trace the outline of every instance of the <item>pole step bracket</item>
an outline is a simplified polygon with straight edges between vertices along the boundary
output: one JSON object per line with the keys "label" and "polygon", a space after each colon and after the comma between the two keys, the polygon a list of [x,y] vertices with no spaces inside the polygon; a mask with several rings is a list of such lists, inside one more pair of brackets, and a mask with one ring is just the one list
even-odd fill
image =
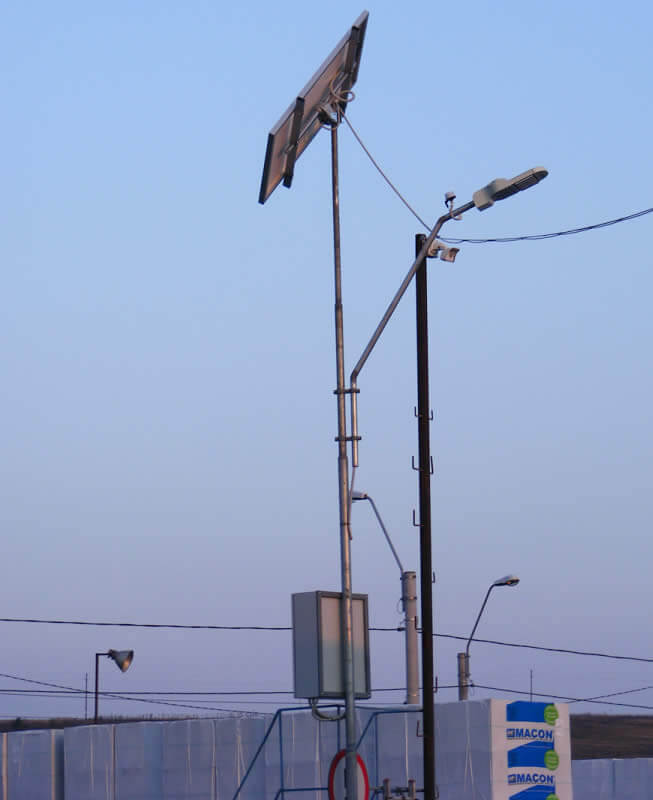
{"label": "pole step bracket", "polygon": [[[415,458],[413,455],[411,461],[412,465],[412,469],[416,471],[421,471],[420,466],[415,464]],[[430,475],[434,475],[434,465],[433,458],[434,457],[430,456]]]}
{"label": "pole step bracket", "polygon": [[[419,419],[419,418],[424,417],[418,411],[417,407],[414,407],[414,416]],[[431,409],[427,417],[429,421],[433,421],[434,419],[434,413]]]}

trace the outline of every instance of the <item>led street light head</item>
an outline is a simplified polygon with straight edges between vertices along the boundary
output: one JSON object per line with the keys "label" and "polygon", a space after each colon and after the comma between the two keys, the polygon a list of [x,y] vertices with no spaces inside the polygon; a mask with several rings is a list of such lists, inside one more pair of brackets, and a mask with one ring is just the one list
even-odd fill
{"label": "led street light head", "polygon": [[512,195],[529,188],[545,178],[549,172],[543,167],[536,167],[520,174],[509,180],[502,178],[496,179],[489,184],[473,194],[473,200],[474,204],[478,210],[484,210],[490,207],[497,200],[501,200]]}

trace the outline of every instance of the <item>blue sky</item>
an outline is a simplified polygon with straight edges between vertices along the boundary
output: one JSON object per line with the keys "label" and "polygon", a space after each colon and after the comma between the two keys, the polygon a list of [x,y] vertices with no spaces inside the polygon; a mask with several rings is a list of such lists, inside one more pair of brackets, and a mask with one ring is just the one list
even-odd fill
{"label": "blue sky", "polygon": [[[303,3],[116,2],[110,8],[66,0],[57,4],[26,1],[2,9],[3,132],[1,213],[3,435],[0,506],[3,558],[1,617],[231,625],[289,625],[291,592],[340,586],[337,501],[335,375],[329,140],[322,132],[300,159],[291,191],[280,187],[263,207],[257,203],[267,132],[363,8],[342,1],[307,9]],[[430,262],[430,304],[435,600],[436,631],[467,636],[489,583],[509,571],[522,577],[517,589],[494,591],[477,634],[483,638],[645,657],[653,656],[649,630],[653,452],[650,215],[609,228],[545,241],[463,245],[454,265]],[[473,2],[463,4],[379,3],[371,7],[363,60],[348,117],[383,168],[422,217],[432,222],[444,211],[443,192],[453,189],[462,203],[488,181],[541,164],[551,173],[538,187],[446,227],[444,235],[470,238],[545,233],[601,222],[651,207],[649,5],[645,4]],[[103,688],[117,690],[292,690],[289,633],[161,631],[4,623],[1,673],[80,688],[98,650],[135,648],[134,666],[124,676],[103,663]],[[417,530],[411,525],[418,489],[410,458],[417,454],[414,301],[410,289],[360,378],[361,464],[356,485],[373,496],[407,568],[418,569]],[[410,264],[419,224],[391,193],[345,126],[340,132],[343,277],[347,371],[354,365]],[[472,646],[472,677],[480,685],[528,691],[531,668],[536,691],[582,698],[648,686],[647,664],[557,655],[479,644]],[[353,508],[353,590],[369,593],[372,625],[398,625],[399,576],[369,507]],[[373,633],[372,683],[379,690],[403,685],[402,635]],[[5,696],[0,716],[83,713],[83,700]],[[436,670],[441,686],[455,684],[455,640],[436,642]],[[157,707],[106,701],[105,711],[148,713]],[[271,710],[262,697],[215,706]],[[653,690],[624,699],[653,707]],[[375,701],[401,702],[402,692],[376,693]],[[27,688],[24,682],[0,677],[3,689]],[[475,697],[505,695],[477,688]],[[610,710],[585,704],[571,710]]]}

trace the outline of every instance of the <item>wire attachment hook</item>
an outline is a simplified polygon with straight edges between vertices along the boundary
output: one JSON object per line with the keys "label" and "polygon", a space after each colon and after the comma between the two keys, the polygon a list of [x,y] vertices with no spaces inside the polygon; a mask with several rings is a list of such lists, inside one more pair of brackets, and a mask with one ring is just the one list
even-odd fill
{"label": "wire attachment hook", "polygon": [[456,194],[450,191],[445,193],[445,204],[449,211],[449,218],[458,221],[462,220],[462,215],[453,215],[454,206],[454,202],[456,198]]}

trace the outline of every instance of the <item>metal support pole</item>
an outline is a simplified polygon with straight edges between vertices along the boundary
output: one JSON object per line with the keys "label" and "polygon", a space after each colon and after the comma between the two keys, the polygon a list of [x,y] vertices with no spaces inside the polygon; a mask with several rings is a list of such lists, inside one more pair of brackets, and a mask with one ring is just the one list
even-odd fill
{"label": "metal support pole", "polygon": [[457,656],[458,686],[458,700],[463,701],[468,699],[469,675],[469,654],[465,652],[459,652]]}
{"label": "metal support pole", "polygon": [[[436,800],[439,795],[436,782],[435,757],[434,679],[433,643],[431,515],[430,477],[431,473],[430,434],[429,375],[428,366],[428,310],[426,254],[416,268],[417,366],[419,470],[421,618],[422,622],[423,732],[424,800]],[[424,248],[426,237],[421,233],[415,236],[416,260]]]}
{"label": "metal support pole", "polygon": [[332,187],[334,256],[335,308],[336,365],[337,371],[338,465],[341,569],[342,600],[341,613],[342,666],[345,700],[346,749],[345,772],[346,800],[357,800],[357,768],[353,656],[352,589],[349,516],[350,509],[345,396],[347,392],[345,381],[343,312],[342,298],[339,206],[338,160],[337,120],[331,122]]}
{"label": "metal support pole", "polygon": [[402,575],[402,601],[405,617],[405,640],[406,674],[407,685],[406,692],[406,704],[419,704],[418,638],[417,631],[417,606],[416,575],[415,571],[404,571]]}
{"label": "metal support pole", "polygon": [[101,655],[105,655],[102,653],[95,653],[95,686],[94,709],[94,723],[98,723],[98,709],[99,687],[99,659]]}
{"label": "metal support pole", "polygon": [[406,704],[419,704],[419,683],[417,633],[417,608],[416,575],[414,571],[405,571],[381,516],[372,497],[365,492],[359,492],[353,491],[351,500],[368,500],[371,506],[400,571],[402,609],[404,613],[406,672]]}

